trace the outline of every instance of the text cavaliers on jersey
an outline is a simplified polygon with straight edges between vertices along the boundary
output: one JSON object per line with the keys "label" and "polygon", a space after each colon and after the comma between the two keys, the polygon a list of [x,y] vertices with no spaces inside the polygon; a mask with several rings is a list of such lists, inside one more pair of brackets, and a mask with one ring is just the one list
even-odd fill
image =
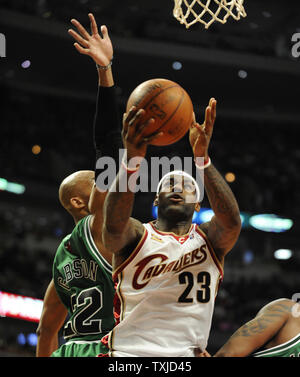
{"label": "text cavaliers on jersey", "polygon": [[193,351],[195,347],[206,348],[217,290],[223,275],[223,269],[214,252],[207,238],[196,224],[192,224],[189,233],[180,237],[172,233],[162,232],[156,229],[154,223],[144,224],[144,234],[138,245],[128,258],[114,271],[113,278],[116,284],[115,311],[118,325],[102,341],[109,346],[111,357],[132,357],[136,356],[145,357],[169,357],[194,356]]}
{"label": "text cavaliers on jersey", "polygon": [[[164,254],[155,254],[151,256],[146,257],[136,264],[137,269],[134,275],[132,283],[133,288],[137,289],[141,289],[147,285],[152,278],[172,271],[177,273],[191,266],[196,265],[202,263],[206,260],[207,256],[207,245],[202,245],[201,247],[194,250],[186,253],[178,259],[173,261],[169,262],[169,258]],[[149,267],[149,263],[156,259],[160,259],[160,262],[156,264]],[[139,283],[139,278],[141,278],[141,283]]]}

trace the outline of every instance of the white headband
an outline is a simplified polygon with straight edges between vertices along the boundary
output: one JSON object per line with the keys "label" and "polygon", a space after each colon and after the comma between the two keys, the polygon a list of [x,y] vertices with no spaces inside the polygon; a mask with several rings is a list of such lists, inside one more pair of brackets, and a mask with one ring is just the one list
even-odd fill
{"label": "white headband", "polygon": [[158,187],[157,185],[157,190],[156,194],[158,195],[163,181],[168,177],[173,175],[177,175],[189,178],[194,184],[195,185],[197,202],[200,202],[200,191],[199,186],[194,178],[189,174],[183,171],[179,170],[174,170],[176,171],[172,171],[164,175],[159,182]]}

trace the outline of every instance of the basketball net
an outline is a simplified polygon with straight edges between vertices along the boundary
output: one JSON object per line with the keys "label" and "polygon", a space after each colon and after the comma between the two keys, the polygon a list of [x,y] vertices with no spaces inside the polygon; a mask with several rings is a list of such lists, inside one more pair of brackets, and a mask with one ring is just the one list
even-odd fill
{"label": "basketball net", "polygon": [[180,23],[185,25],[187,29],[192,25],[198,22],[204,24],[206,30],[208,29],[212,23],[216,21],[225,24],[228,18],[232,17],[236,20],[240,20],[241,17],[246,17],[247,15],[243,6],[244,0],[178,0],[174,0],[175,3],[173,11],[173,15]]}

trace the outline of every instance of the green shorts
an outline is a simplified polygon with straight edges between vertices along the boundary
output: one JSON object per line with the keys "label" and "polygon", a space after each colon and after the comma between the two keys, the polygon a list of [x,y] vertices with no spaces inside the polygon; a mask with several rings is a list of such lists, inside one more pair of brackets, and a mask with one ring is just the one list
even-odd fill
{"label": "green shorts", "polygon": [[57,350],[52,353],[51,357],[96,357],[100,354],[108,354],[108,348],[100,341],[87,341],[73,340],[75,341],[70,341],[60,346]]}

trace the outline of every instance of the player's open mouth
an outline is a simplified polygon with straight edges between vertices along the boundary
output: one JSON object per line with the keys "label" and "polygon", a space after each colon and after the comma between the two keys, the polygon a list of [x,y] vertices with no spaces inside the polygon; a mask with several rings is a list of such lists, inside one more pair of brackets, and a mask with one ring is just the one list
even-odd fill
{"label": "player's open mouth", "polygon": [[173,194],[172,194],[168,197],[170,201],[171,200],[173,202],[179,202],[184,201],[183,197],[180,195],[176,193],[175,193]]}

